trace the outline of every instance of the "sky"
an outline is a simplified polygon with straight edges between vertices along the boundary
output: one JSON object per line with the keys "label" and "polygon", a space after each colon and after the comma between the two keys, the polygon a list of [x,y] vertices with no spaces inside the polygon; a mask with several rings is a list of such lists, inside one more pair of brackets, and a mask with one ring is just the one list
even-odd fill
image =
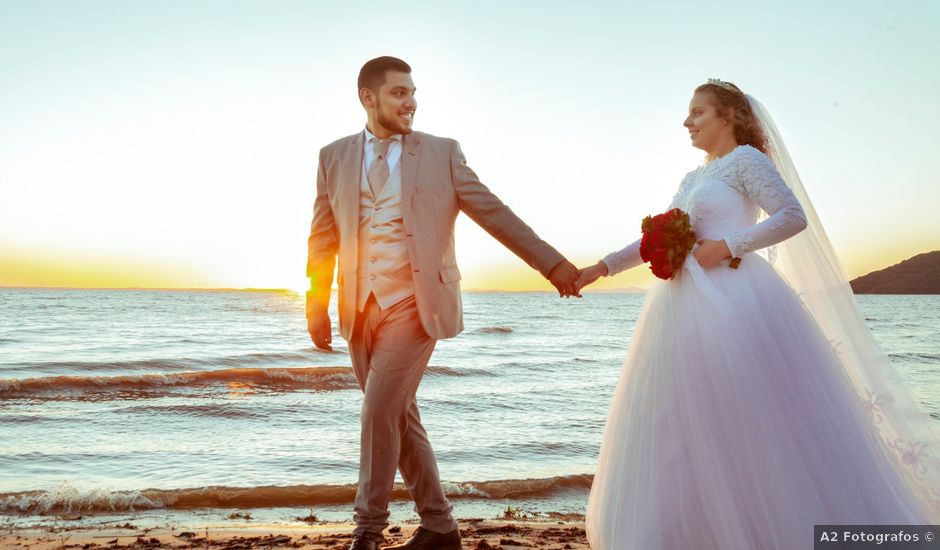
{"label": "sky", "polygon": [[[458,139],[471,167],[529,226],[581,267],[637,239],[642,217],[664,211],[684,174],[702,162],[704,153],[691,147],[682,124],[693,89],[711,76],[733,81],[770,109],[846,272],[852,278],[940,247],[940,177],[936,162],[940,130],[939,2],[910,0],[833,2],[566,2],[160,1],[0,1],[0,286],[302,288],[319,147],[363,129],[366,117],[356,97],[356,76],[365,60],[391,54],[410,62],[418,91],[415,130]],[[465,289],[550,290],[548,283],[463,215],[457,224],[457,252]],[[645,287],[653,280],[645,266],[598,282],[598,288]]]}

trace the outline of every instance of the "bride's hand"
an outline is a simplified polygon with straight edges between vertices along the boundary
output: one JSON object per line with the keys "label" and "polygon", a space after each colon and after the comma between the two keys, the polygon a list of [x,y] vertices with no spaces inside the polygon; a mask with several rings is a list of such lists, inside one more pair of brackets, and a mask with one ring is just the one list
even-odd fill
{"label": "bride's hand", "polygon": [[585,287],[591,284],[601,277],[607,275],[608,269],[606,265],[602,262],[599,262],[592,266],[581,269],[581,274],[576,284],[577,288],[580,289]]}
{"label": "bride's hand", "polygon": [[723,260],[731,258],[731,252],[724,240],[712,240],[704,239],[697,241],[698,246],[694,248],[692,252],[697,261],[703,268],[707,269],[719,265]]}

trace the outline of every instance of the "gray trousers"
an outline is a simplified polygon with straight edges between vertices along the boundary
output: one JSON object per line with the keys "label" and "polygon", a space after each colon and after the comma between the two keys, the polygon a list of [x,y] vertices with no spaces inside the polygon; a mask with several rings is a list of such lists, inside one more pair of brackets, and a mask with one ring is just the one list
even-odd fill
{"label": "gray trousers", "polygon": [[355,375],[364,395],[360,418],[361,428],[359,482],[354,507],[355,535],[380,535],[388,525],[388,504],[398,468],[412,496],[423,528],[440,533],[450,532],[457,528],[451,505],[444,494],[435,457],[426,432],[421,422],[416,400],[416,392],[436,343],[422,328],[414,295],[384,310],[380,308],[374,297],[370,296],[363,312],[358,312],[349,348]]}

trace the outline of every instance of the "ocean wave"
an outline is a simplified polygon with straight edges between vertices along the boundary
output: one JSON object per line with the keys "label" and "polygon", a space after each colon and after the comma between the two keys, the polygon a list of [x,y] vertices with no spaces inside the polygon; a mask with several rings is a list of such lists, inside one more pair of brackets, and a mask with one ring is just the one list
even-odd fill
{"label": "ocean wave", "polygon": [[501,326],[492,326],[488,327],[483,327],[476,332],[487,334],[508,334],[513,332],[513,329],[511,327]]}
{"label": "ocean wave", "polygon": [[152,501],[136,491],[110,491],[106,489],[94,489],[86,491],[80,491],[71,486],[68,482],[64,482],[53,491],[36,491],[17,493],[0,494],[0,513],[9,514],[33,514],[90,512],[94,511],[105,512],[132,511],[162,507],[162,503]]}
{"label": "ocean wave", "polygon": [[121,414],[142,414],[156,416],[162,416],[168,414],[207,418],[246,419],[262,419],[269,418],[269,411],[254,410],[250,407],[227,404],[214,403],[210,404],[152,405],[138,405],[121,409]]}
{"label": "ocean wave", "polygon": [[[83,491],[77,489],[66,481],[52,491],[29,491],[0,494],[0,514],[60,514],[133,511],[152,509],[255,508],[351,504],[355,499],[356,485],[309,485],[238,487],[217,486],[183,489],[148,489],[137,491],[117,491],[99,488]],[[443,481],[445,493],[451,498],[485,499],[518,499],[547,495],[568,490],[590,490],[593,475],[584,474],[537,479],[522,479],[457,482]],[[395,483],[391,500],[406,501],[412,499],[405,485]]]}
{"label": "ocean wave", "polygon": [[351,367],[299,367],[295,368],[242,368],[162,374],[121,375],[117,376],[59,376],[18,379],[0,379],[0,398],[33,396],[68,397],[62,392],[147,390],[154,390],[176,387],[196,388],[218,385],[224,385],[233,390],[245,390],[265,388],[278,389],[307,389],[324,390],[347,389],[357,387]]}
{"label": "ocean wave", "polygon": [[39,414],[18,414],[5,412],[0,415],[0,426],[9,425],[16,425],[20,424],[27,425],[34,425],[41,422],[47,423],[54,422],[72,423],[74,420],[66,417],[46,416]]}
{"label": "ocean wave", "polygon": [[589,442],[551,442],[527,441],[523,442],[496,444],[491,446],[481,445],[471,449],[465,448],[443,449],[435,453],[440,463],[462,463],[480,460],[483,455],[486,460],[503,461],[510,461],[514,458],[535,463],[539,463],[539,457],[567,457],[576,458],[598,452],[596,446]]}
{"label": "ocean wave", "polygon": [[142,371],[160,372],[165,371],[184,371],[202,368],[225,367],[234,368],[283,362],[311,361],[320,357],[319,352],[298,351],[292,352],[270,353],[257,353],[209,358],[197,358],[191,357],[118,361],[65,361],[22,363],[13,368],[5,367],[5,370],[25,370],[47,372],[75,371],[80,372],[98,371],[111,372]]}
{"label": "ocean wave", "polygon": [[[332,391],[359,388],[351,367],[335,366],[331,367],[240,368],[159,374],[118,375],[114,376],[74,376],[68,375],[15,379],[0,379],[0,399],[30,397],[53,399],[68,399],[93,391],[97,400],[102,398],[101,393],[134,391],[134,397],[159,396],[161,392],[172,388],[191,389],[223,386],[226,390],[248,392],[260,390],[288,391],[299,390]],[[482,369],[458,369],[441,366],[428,366],[426,373],[432,376],[498,376],[495,372]]]}
{"label": "ocean wave", "polygon": [[902,362],[906,361],[923,362],[936,362],[940,361],[940,354],[909,352],[903,353],[890,353],[889,356],[890,359]]}
{"label": "ocean wave", "polygon": [[488,369],[472,368],[462,368],[458,369],[444,366],[428,366],[426,369],[425,374],[445,376],[464,377],[487,376],[500,376],[497,372]]}
{"label": "ocean wave", "polygon": [[538,356],[528,361],[521,361],[517,359],[520,354],[512,354],[513,360],[504,362],[498,364],[498,368],[509,368],[517,370],[544,371],[554,371],[559,369],[567,371],[572,367],[572,363],[591,363],[599,361],[592,359],[584,359],[580,358],[570,359],[566,358],[557,360],[548,360],[543,356]]}

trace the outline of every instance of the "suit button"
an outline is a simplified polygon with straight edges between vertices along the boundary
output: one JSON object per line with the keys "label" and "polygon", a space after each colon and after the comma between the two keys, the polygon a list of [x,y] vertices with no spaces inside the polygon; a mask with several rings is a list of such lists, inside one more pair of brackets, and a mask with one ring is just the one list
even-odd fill
{"label": "suit button", "polygon": [[376,278],[376,274],[375,276],[374,274],[369,276],[369,279],[374,281]]}
{"label": "suit button", "polygon": [[376,257],[372,256],[374,257],[370,257],[370,262],[374,262],[376,261]]}

